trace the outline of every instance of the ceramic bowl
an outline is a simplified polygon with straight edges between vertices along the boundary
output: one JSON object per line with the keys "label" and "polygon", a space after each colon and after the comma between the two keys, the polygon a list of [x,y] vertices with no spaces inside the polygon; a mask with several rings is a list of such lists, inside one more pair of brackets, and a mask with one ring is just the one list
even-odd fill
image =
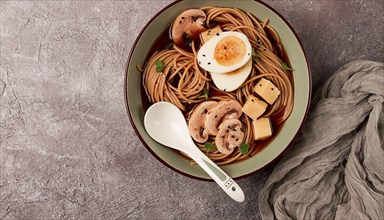
{"label": "ceramic bowl", "polygon": [[292,114],[284,124],[280,131],[269,145],[252,157],[243,161],[232,164],[222,166],[220,167],[233,178],[237,179],[251,174],[269,165],[283,153],[292,142],[300,129],[304,121],[308,110],[311,94],[311,80],[308,62],[299,39],[292,27],[278,12],[266,4],[262,2],[250,0],[234,1],[196,1],[187,0],[174,2],[163,9],[151,19],[138,36],[133,46],[128,59],[125,78],[125,95],[127,110],[131,123],[136,133],[143,144],[158,160],[175,171],[190,177],[203,180],[208,180],[212,179],[197,165],[191,165],[190,161],[181,156],[175,151],[167,147],[162,146],[155,141],[146,133],[143,122],[145,111],[142,100],[139,96],[141,93],[140,87],[142,83],[142,75],[135,66],[144,64],[151,48],[157,37],[164,31],[168,29],[170,25],[180,12],[189,8],[197,8],[210,5],[228,7],[236,7],[245,11],[249,11],[261,20],[268,18],[271,26],[278,32],[280,36],[294,70],[294,106]]}

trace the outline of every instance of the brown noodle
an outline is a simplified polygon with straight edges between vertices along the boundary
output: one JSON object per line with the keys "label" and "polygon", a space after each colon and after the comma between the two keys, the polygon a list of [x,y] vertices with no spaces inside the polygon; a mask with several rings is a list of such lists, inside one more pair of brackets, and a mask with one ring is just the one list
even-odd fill
{"label": "brown noodle", "polygon": [[[244,33],[248,38],[256,53],[253,57],[253,67],[249,76],[240,88],[232,92],[222,92],[212,83],[208,72],[200,68],[197,63],[197,53],[194,42],[192,42],[192,52],[188,52],[174,45],[173,49],[164,49],[153,54],[144,69],[144,85],[151,102],[167,101],[174,104],[183,111],[186,117],[193,106],[205,100],[202,96],[205,90],[210,90],[209,99],[213,100],[234,99],[244,104],[248,96],[253,93],[253,88],[261,77],[266,78],[273,82],[279,89],[281,93],[279,97],[272,106],[271,105],[262,116],[270,118],[274,126],[282,124],[288,118],[292,111],[293,107],[293,87],[291,81],[291,72],[282,68],[282,58],[285,54],[280,38],[276,31],[268,25],[268,19],[263,22],[259,20],[251,14],[236,8],[222,8],[209,6],[200,8],[205,11],[207,15],[206,24],[209,28],[212,23],[220,24],[221,28],[226,31],[236,31]],[[198,144],[201,150],[207,153],[212,160],[219,165],[231,163],[255,155],[260,148],[256,141],[253,140],[253,136],[251,120],[243,114],[240,119],[242,121],[245,135],[243,142],[249,144],[250,148],[247,154],[242,155],[240,151],[235,151],[228,155],[220,153],[217,149],[207,152],[203,144]],[[160,60],[164,63],[165,69],[160,73],[156,72],[156,60]],[[209,141],[214,141],[212,137]]]}

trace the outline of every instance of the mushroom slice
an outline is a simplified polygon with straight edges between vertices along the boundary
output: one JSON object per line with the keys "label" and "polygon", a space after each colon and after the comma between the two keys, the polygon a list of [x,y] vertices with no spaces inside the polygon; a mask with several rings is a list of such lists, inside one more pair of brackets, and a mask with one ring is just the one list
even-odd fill
{"label": "mushroom slice", "polygon": [[205,12],[199,9],[187,9],[180,14],[175,20],[171,28],[171,36],[173,40],[177,46],[188,47],[193,40],[197,41],[201,32],[205,31],[207,29],[203,25],[206,19],[206,15]]}
{"label": "mushroom slice", "polygon": [[242,130],[241,131],[242,126],[241,122],[237,119],[227,119],[222,122],[219,127],[219,131],[215,139],[215,143],[217,148],[221,153],[225,154],[229,154],[233,152],[234,148],[238,146],[242,143],[244,136],[244,134]]}
{"label": "mushroom slice", "polygon": [[223,120],[228,119],[238,119],[242,114],[242,107],[240,103],[238,101],[234,100],[224,100],[219,102],[209,110],[206,116],[205,123],[205,127],[209,134],[215,135],[218,133],[219,129],[218,129]]}
{"label": "mushroom slice", "polygon": [[242,142],[244,137],[244,133],[240,128],[237,130],[233,130],[229,131],[228,135],[228,139],[227,140],[230,145],[239,146]]}
{"label": "mushroom slice", "polygon": [[204,121],[206,117],[206,115],[210,108],[216,104],[218,103],[215,101],[205,101],[195,107],[188,121],[188,124],[189,132],[191,136],[196,142],[203,143],[207,141],[209,135],[205,128],[204,123]]}

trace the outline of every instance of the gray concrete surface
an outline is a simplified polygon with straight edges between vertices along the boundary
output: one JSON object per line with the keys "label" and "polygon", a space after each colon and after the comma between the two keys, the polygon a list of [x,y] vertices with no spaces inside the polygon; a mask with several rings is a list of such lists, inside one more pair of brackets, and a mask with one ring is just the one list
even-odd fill
{"label": "gray concrete surface", "polygon": [[[124,68],[130,49],[139,31],[152,16],[172,1],[31,1],[1,0],[0,6],[0,219],[225,219],[260,219],[257,197],[262,186],[273,167],[238,181],[243,188],[247,197],[244,203],[235,203],[220,190],[214,183],[195,180],[175,173],[156,160],[142,145],[132,129],[125,108],[123,90]],[[318,88],[339,66],[356,59],[365,59],[384,61],[384,12],[382,0],[265,0],[285,17],[297,31],[307,53],[313,76],[313,89]]]}

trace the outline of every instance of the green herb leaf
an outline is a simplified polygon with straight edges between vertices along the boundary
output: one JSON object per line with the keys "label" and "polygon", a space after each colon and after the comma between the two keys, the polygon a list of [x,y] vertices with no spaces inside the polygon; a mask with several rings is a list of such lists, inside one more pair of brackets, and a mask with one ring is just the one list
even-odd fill
{"label": "green herb leaf", "polygon": [[248,144],[242,143],[240,145],[240,151],[242,155],[244,155],[248,153],[250,146]]}
{"label": "green herb leaf", "polygon": [[254,48],[252,46],[252,57],[255,57],[256,56],[256,52]]}
{"label": "green herb leaf", "polygon": [[210,90],[206,89],[204,90],[204,94],[198,97],[201,98],[205,98],[207,100],[209,96],[209,91]]}
{"label": "green herb leaf", "polygon": [[156,68],[156,72],[162,72],[164,68],[165,67],[163,62],[159,60],[158,60],[156,61],[155,62]]}
{"label": "green herb leaf", "polygon": [[204,145],[206,150],[207,150],[208,153],[209,151],[214,149],[216,147],[214,143],[213,145],[211,142],[206,142]]}
{"label": "green herb leaf", "polygon": [[289,67],[286,63],[282,63],[282,66],[283,70],[287,71],[290,70],[292,71],[293,69]]}

